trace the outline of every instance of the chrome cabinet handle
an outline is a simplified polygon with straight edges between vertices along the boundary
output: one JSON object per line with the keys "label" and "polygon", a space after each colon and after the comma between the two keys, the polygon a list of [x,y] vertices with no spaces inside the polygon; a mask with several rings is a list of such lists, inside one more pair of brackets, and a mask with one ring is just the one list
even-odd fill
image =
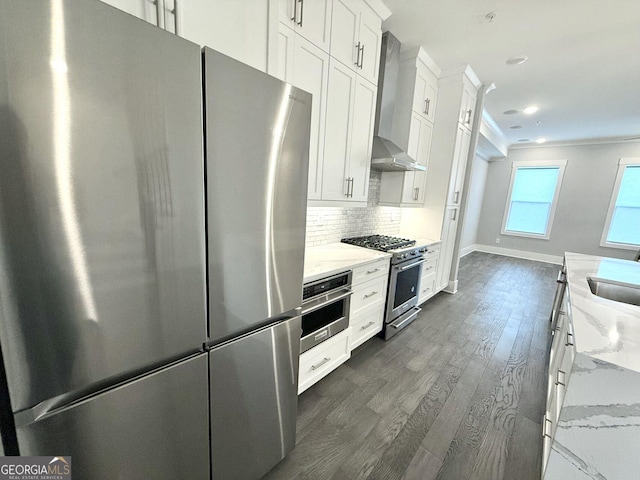
{"label": "chrome cabinet handle", "polygon": [[[560,385],[566,387],[566,373],[563,371],[559,369],[557,370],[556,381],[556,385]],[[559,376],[561,372],[563,375],[564,382],[560,382]]]}
{"label": "chrome cabinet handle", "polygon": [[455,198],[454,203],[458,204],[459,202],[459,197],[460,191],[456,191],[454,192]]}
{"label": "chrome cabinet handle", "polygon": [[293,0],[293,16],[291,17],[290,18],[291,21],[296,22],[297,18],[297,0]]}
{"label": "chrome cabinet handle", "polygon": [[425,268],[425,271],[429,271],[429,270],[433,269],[433,266],[428,266],[430,267]]}
{"label": "chrome cabinet handle", "polygon": [[318,363],[319,364],[313,365],[311,366],[311,370],[315,370],[330,361],[330,358],[328,357],[324,357],[323,360]]}
{"label": "chrome cabinet handle", "polygon": [[355,66],[359,68],[360,52],[361,51],[360,48],[361,42],[358,42],[355,47],[356,49],[356,55]]}
{"label": "chrome cabinet handle", "polygon": [[348,198],[350,194],[350,177],[347,177],[346,180],[346,191],[345,196]]}
{"label": "chrome cabinet handle", "polygon": [[296,22],[298,26],[299,25],[301,28],[303,25],[303,16],[304,0],[299,0],[300,8],[300,18],[299,22]]}
{"label": "chrome cabinet handle", "polygon": [[156,19],[157,17],[156,25],[161,28],[164,28],[164,23],[163,4],[163,0],[153,0],[152,2],[156,7]]}
{"label": "chrome cabinet handle", "polygon": [[380,268],[378,268],[371,270],[367,270],[366,274],[372,274],[376,272],[380,271]]}
{"label": "chrome cabinet handle", "polygon": [[174,0],[174,7],[171,11],[171,12],[174,16],[174,34],[179,36],[180,35],[179,28],[179,20],[178,22],[179,13],[182,9],[179,9],[179,0]]}
{"label": "chrome cabinet handle", "polygon": [[547,433],[547,429],[546,427],[547,423],[551,424],[551,426],[553,422],[546,417],[546,414],[544,414],[543,417],[543,422],[542,427],[543,425],[542,434],[543,438],[546,437],[551,438],[551,435]]}
{"label": "chrome cabinet handle", "polygon": [[362,69],[363,69],[364,51],[365,46],[366,45],[362,44],[361,49],[360,61],[359,68]]}
{"label": "chrome cabinet handle", "polygon": [[567,332],[567,340],[565,346],[574,346],[573,339],[573,335],[571,332]]}
{"label": "chrome cabinet handle", "polygon": [[455,221],[457,216],[457,209],[453,209],[452,221]]}
{"label": "chrome cabinet handle", "polygon": [[360,331],[365,330],[376,323],[372,321],[367,324],[368,325],[361,326]]}
{"label": "chrome cabinet handle", "polygon": [[376,291],[374,291],[369,294],[366,294],[362,297],[365,299],[366,299],[378,294],[378,292]]}
{"label": "chrome cabinet handle", "polygon": [[430,100],[428,97],[425,101],[425,112],[423,112],[427,115],[429,115],[430,107]]}
{"label": "chrome cabinet handle", "polygon": [[354,177],[351,177],[351,183],[350,198],[353,198],[354,186]]}
{"label": "chrome cabinet handle", "polygon": [[472,110],[470,109],[466,111],[465,123],[468,125],[470,124],[472,114]]}

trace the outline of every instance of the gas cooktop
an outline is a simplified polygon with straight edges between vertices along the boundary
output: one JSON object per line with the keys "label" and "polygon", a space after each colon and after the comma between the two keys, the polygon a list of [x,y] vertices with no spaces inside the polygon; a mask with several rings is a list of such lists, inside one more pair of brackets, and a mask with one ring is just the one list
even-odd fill
{"label": "gas cooktop", "polygon": [[370,235],[365,236],[346,238],[342,239],[341,242],[357,246],[379,250],[385,252],[401,248],[415,245],[416,241],[397,237],[381,235]]}

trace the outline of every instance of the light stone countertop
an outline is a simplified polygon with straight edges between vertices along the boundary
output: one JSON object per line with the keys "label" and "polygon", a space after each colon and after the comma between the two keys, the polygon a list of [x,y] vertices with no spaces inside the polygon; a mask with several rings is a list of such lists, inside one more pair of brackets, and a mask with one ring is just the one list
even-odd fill
{"label": "light stone countertop", "polygon": [[566,258],[568,284],[576,354],[545,474],[545,479],[579,480],[594,479],[623,480],[640,479],[640,307],[604,299],[592,294],[587,283],[587,276],[640,285],[640,263],[615,259],[567,253]]}
{"label": "light stone countertop", "polygon": [[310,247],[306,248],[305,253],[304,276],[304,283],[306,283],[363,265],[374,262],[382,258],[390,258],[392,254],[342,243],[333,243],[331,244]]}

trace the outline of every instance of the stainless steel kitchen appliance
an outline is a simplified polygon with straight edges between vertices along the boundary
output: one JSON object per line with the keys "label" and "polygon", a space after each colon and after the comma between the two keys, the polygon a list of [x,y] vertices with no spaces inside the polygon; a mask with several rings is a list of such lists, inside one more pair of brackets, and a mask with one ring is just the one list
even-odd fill
{"label": "stainless steel kitchen appliance", "polygon": [[304,284],[303,289],[302,324],[301,353],[306,351],[349,327],[349,316],[352,272],[350,270],[329,277]]}
{"label": "stainless steel kitchen appliance", "polygon": [[[294,446],[295,430],[311,95],[221,55],[179,38],[95,0],[0,0],[0,253],[0,427],[5,455],[72,455],[74,477],[176,479],[260,478]],[[206,192],[203,153],[203,83],[205,92]]]}
{"label": "stainless steel kitchen appliance", "polygon": [[300,346],[309,141],[312,98],[310,94],[205,47],[204,54],[207,225],[209,302],[208,347],[210,351],[210,370],[211,460],[213,477],[223,479],[257,479],[264,475],[295,446],[298,373]]}
{"label": "stainless steel kitchen appliance", "polygon": [[428,247],[413,240],[381,235],[371,235],[341,239],[342,242],[357,246],[383,251],[392,254],[389,281],[386,304],[385,325],[382,334],[386,341],[415,320],[421,309],[417,307],[422,269],[422,265],[425,261],[424,256],[427,251]]}

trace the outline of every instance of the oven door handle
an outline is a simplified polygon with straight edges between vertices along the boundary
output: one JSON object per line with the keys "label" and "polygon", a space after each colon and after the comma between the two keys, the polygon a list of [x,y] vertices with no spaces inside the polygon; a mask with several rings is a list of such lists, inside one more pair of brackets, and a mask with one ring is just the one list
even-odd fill
{"label": "oven door handle", "polygon": [[319,303],[314,302],[310,302],[311,304],[305,308],[304,303],[302,310],[302,315],[306,315],[322,308],[330,304],[352,295],[353,291],[349,288],[345,288],[338,291],[322,295],[322,297],[326,297],[326,299]]}
{"label": "oven door handle", "polygon": [[400,267],[395,267],[397,268],[401,271],[403,271],[413,267],[421,264],[425,262],[427,260],[423,259],[411,264],[406,266]]}

